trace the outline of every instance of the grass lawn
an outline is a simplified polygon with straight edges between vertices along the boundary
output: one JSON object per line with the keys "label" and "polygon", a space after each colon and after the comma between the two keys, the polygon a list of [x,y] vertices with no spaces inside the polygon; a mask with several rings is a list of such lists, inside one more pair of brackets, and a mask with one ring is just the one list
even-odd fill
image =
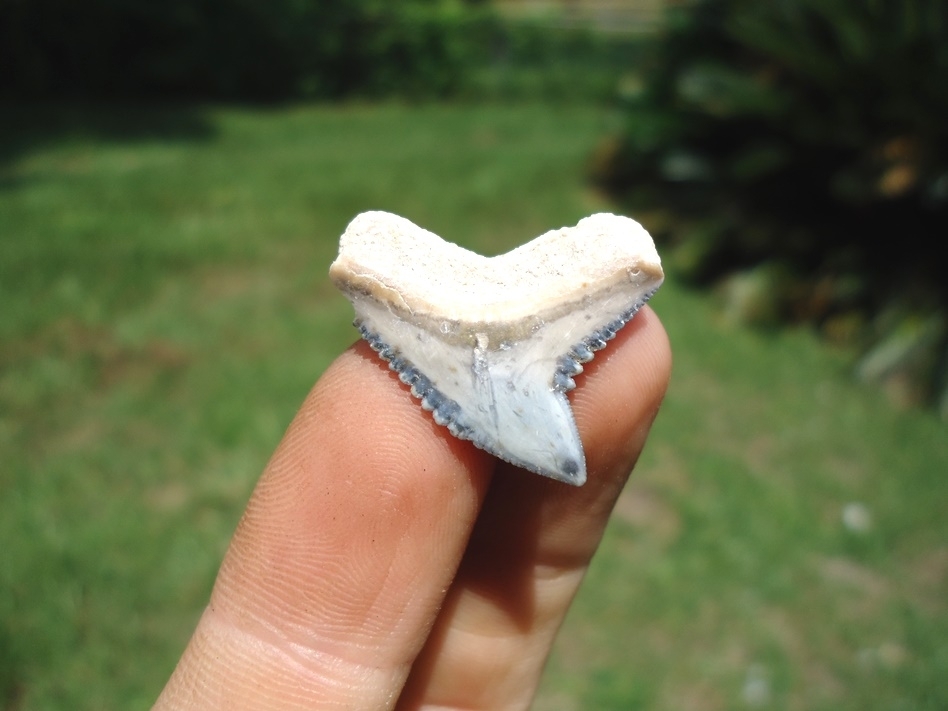
{"label": "grass lawn", "polygon": [[[582,184],[582,163],[609,120],[601,111],[580,108],[403,106],[261,109],[5,109],[0,127],[0,447],[0,709],[148,708],[167,678],[205,603],[228,538],[263,466],[305,394],[328,363],[355,337],[349,304],[329,285],[326,272],[347,221],[365,209],[388,209],[475,250],[493,254],[607,206]],[[948,709],[948,431],[928,413],[900,412],[848,379],[846,355],[828,350],[806,332],[752,333],[722,323],[710,300],[668,282],[653,302],[672,338],[676,359],[672,389],[550,663],[536,709],[899,709]]]}

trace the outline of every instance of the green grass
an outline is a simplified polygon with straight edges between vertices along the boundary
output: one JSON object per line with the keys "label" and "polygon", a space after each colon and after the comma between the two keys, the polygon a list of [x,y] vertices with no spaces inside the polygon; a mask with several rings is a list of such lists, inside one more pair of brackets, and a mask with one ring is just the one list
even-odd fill
{"label": "green grass", "polygon": [[[608,206],[582,185],[582,165],[609,117],[582,108],[399,106],[262,109],[6,109],[0,133],[0,536],[0,708],[21,709],[147,708],[160,690],[206,601],[220,558],[256,478],[306,392],[327,364],[354,338],[348,303],[329,286],[325,273],[347,220],[362,210],[388,208],[480,252],[499,253],[528,237]],[[943,709],[948,701],[948,439],[944,425],[926,413],[901,412],[849,381],[846,355],[829,351],[806,332],[754,333],[732,328],[715,316],[714,304],[669,282],[653,301],[672,338],[676,359],[673,385],[650,442],[561,636],[536,709]],[[863,532],[846,528],[841,513],[852,502],[864,506],[872,522]]]}

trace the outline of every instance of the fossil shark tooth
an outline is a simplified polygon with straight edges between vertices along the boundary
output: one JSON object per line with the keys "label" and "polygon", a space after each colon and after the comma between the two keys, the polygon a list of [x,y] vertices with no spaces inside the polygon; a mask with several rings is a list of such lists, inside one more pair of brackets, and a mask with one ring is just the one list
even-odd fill
{"label": "fossil shark tooth", "polygon": [[352,302],[361,336],[388,363],[438,424],[507,462],[576,486],[586,481],[585,455],[566,393],[575,387],[574,377],[634,315],[662,283],[663,271],[651,237],[637,222],[625,217],[601,213],[585,218],[574,227],[551,231],[504,255],[486,258],[447,242],[397,215],[370,211],[356,216],[340,239],[339,255],[329,270],[333,282]]}

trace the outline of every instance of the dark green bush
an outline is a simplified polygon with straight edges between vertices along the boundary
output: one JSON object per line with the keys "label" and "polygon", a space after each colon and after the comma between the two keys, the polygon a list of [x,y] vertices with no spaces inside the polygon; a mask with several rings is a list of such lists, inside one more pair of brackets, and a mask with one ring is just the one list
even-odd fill
{"label": "dark green bush", "polygon": [[160,3],[143,0],[0,0],[0,94],[20,98],[121,98],[280,99],[304,96],[328,98],[359,94],[423,93],[436,96],[449,93],[462,83],[465,69],[481,51],[479,41],[496,23],[491,12],[444,0],[266,0],[170,0]]}
{"label": "dark green bush", "polygon": [[503,22],[487,3],[453,0],[174,0],[161,3],[145,0],[0,0],[0,99],[135,99],[267,100],[399,96],[602,100],[613,95],[617,67],[631,62],[638,44],[625,38],[607,37],[579,29],[561,29],[537,22]]}
{"label": "dark green bush", "polygon": [[[944,250],[948,226],[948,3],[936,0],[700,0],[672,17],[643,71],[644,89],[628,100],[626,129],[601,152],[595,167],[597,179],[641,208],[663,207],[672,263],[697,283],[719,282],[739,271],[737,294],[755,293],[770,301],[768,308],[751,310],[781,319],[806,319],[821,325],[828,334],[847,334],[863,340],[878,377],[911,369],[912,391],[943,392],[948,351],[948,251]],[[909,356],[924,340],[926,356]]]}

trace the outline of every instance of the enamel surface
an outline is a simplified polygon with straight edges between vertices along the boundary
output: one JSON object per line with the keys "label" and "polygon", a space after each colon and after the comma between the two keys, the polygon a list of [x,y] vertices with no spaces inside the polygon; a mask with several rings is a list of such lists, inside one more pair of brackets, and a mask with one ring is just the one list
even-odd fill
{"label": "enamel surface", "polygon": [[634,315],[664,279],[659,258],[649,234],[634,220],[605,213],[587,217],[574,227],[551,231],[504,255],[486,258],[447,242],[400,217],[382,211],[357,215],[341,238],[339,256],[330,268],[330,277],[354,305],[359,332],[399,376],[437,421],[455,435],[513,464],[577,486],[586,479],[585,456],[566,393],[575,386],[573,377]]}

